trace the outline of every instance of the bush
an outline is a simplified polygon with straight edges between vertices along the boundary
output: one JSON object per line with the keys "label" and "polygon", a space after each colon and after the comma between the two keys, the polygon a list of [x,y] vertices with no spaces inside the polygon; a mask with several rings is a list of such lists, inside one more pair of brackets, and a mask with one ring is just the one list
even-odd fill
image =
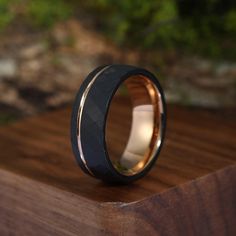
{"label": "bush", "polygon": [[27,20],[26,22],[34,27],[47,28],[51,27],[55,23],[66,19],[72,15],[73,10],[72,6],[65,1],[61,0],[0,0],[0,30],[4,30],[4,28],[12,22],[12,20],[18,16],[22,17]]}
{"label": "bush", "polygon": [[133,45],[147,48],[176,48],[204,54],[215,57],[222,56],[222,52],[227,57],[235,57],[236,49],[235,45],[236,35],[236,12],[234,0],[167,0],[152,0],[146,1],[138,0],[134,1],[130,0],[88,0],[87,9],[91,11],[97,16],[101,29],[105,31],[113,40],[120,44]]}
{"label": "bush", "polygon": [[0,0],[0,29],[1,31],[6,28],[7,25],[13,20],[14,16],[14,15],[10,8],[11,4],[11,1],[7,0]]}
{"label": "bush", "polygon": [[27,17],[31,20],[31,23],[35,26],[47,28],[52,26],[55,22],[64,20],[71,16],[72,12],[72,7],[64,1],[60,0],[31,0],[28,5],[26,13]]}
{"label": "bush", "polygon": [[215,57],[235,58],[236,52],[236,8],[235,0],[150,0],[146,1],[142,0],[89,0],[83,1],[67,0],[0,0],[0,29],[5,28],[15,17],[14,13],[11,9],[12,4],[24,5],[25,12],[23,14],[30,24],[37,27],[51,27],[55,22],[64,20],[71,16],[75,8],[78,8],[88,12],[97,24],[98,28],[110,37],[114,41],[118,44],[127,46],[153,49],[158,48],[172,49]]}

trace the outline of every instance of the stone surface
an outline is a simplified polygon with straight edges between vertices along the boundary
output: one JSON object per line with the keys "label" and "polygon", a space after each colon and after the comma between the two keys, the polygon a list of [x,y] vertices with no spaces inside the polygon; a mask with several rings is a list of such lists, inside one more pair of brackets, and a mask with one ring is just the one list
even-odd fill
{"label": "stone surface", "polygon": [[[44,33],[38,33],[14,32],[10,35],[1,36],[0,53],[0,103],[13,105],[24,114],[38,112],[49,109],[52,107],[59,107],[67,103],[71,103],[81,83],[88,73],[96,67],[101,65],[114,63],[131,64],[146,68],[155,73],[160,79],[165,91],[168,102],[208,107],[236,106],[236,62],[216,62],[202,58],[192,57],[186,57],[165,52],[155,51],[143,51],[118,47],[108,40],[96,32],[90,27],[86,26],[75,20],[71,20],[65,23],[59,24],[51,31]],[[46,99],[34,99],[33,105],[30,96],[25,96],[21,91],[26,91],[34,97],[40,93],[47,94]],[[35,105],[35,101],[40,101],[38,105]]]}
{"label": "stone surface", "polygon": [[236,105],[236,63],[228,62],[215,62],[200,58],[186,58],[179,61],[169,69],[166,73],[166,79],[165,83],[168,96],[171,102],[175,102],[198,106],[211,107],[234,106]]}
{"label": "stone surface", "polygon": [[17,64],[15,60],[11,58],[4,58],[0,59],[0,80],[3,77],[12,77],[16,75],[17,69]]}

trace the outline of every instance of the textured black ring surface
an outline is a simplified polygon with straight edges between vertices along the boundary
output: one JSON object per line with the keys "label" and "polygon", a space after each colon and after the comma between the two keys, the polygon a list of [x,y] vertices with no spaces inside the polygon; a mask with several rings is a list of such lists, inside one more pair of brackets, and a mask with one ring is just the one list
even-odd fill
{"label": "textured black ring surface", "polygon": [[[77,161],[84,172],[102,180],[106,182],[127,183],[138,179],[146,175],[155,162],[158,156],[162,146],[165,133],[166,121],[166,106],[163,92],[159,82],[154,75],[147,70],[127,65],[111,65],[104,67],[100,67],[91,72],[83,82],[79,90],[74,103],[71,122],[71,136],[72,148]],[[156,152],[155,156],[141,172],[133,175],[124,175],[117,171],[110,161],[106,147],[105,134],[106,120],[110,103],[117,89],[123,81],[133,75],[142,75],[148,78],[156,86],[160,93],[163,105],[163,114],[161,118],[162,123],[161,130],[162,128],[161,145]],[[80,137],[83,154],[86,164],[82,161],[78,146],[77,132],[78,120],[78,111],[83,94],[86,88],[96,75],[98,75],[96,79],[93,82],[86,97],[81,117],[80,130]]]}

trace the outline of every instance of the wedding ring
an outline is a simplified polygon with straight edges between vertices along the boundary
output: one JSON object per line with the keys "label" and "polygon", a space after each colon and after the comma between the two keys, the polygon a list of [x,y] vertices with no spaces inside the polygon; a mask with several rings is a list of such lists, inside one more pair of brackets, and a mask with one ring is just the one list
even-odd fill
{"label": "wedding ring", "polygon": [[[83,82],[76,97],[73,107],[71,123],[71,138],[73,153],[79,165],[84,172],[94,177],[102,180],[106,182],[119,183],[128,183],[136,180],[147,174],[156,161],[162,146],[165,133],[166,121],[166,109],[164,95],[160,84],[156,77],[151,73],[144,69],[128,65],[110,65],[97,68],[91,72]],[[121,102],[117,103],[117,98],[121,98]],[[130,122],[128,121],[127,117],[130,117]]]}

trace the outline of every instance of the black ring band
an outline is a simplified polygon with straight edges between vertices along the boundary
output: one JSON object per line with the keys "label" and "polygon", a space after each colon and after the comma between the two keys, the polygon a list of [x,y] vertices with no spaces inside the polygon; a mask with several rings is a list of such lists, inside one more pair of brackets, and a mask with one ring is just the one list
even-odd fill
{"label": "black ring band", "polygon": [[[71,134],[72,148],[77,161],[84,172],[97,178],[101,179],[106,182],[127,183],[138,179],[144,176],[148,172],[155,162],[162,147],[164,137],[166,124],[166,108],[164,96],[161,86],[155,76],[147,70],[127,65],[108,65],[96,69],[89,74],[82,84],[79,90],[74,103],[71,122]],[[160,143],[151,160],[142,171],[139,172],[132,175],[126,175],[121,173],[115,168],[110,159],[107,151],[105,139],[105,133],[106,121],[110,103],[115,93],[122,82],[131,77],[132,76],[143,76],[149,79],[158,91],[162,104],[162,108],[160,134]]]}

